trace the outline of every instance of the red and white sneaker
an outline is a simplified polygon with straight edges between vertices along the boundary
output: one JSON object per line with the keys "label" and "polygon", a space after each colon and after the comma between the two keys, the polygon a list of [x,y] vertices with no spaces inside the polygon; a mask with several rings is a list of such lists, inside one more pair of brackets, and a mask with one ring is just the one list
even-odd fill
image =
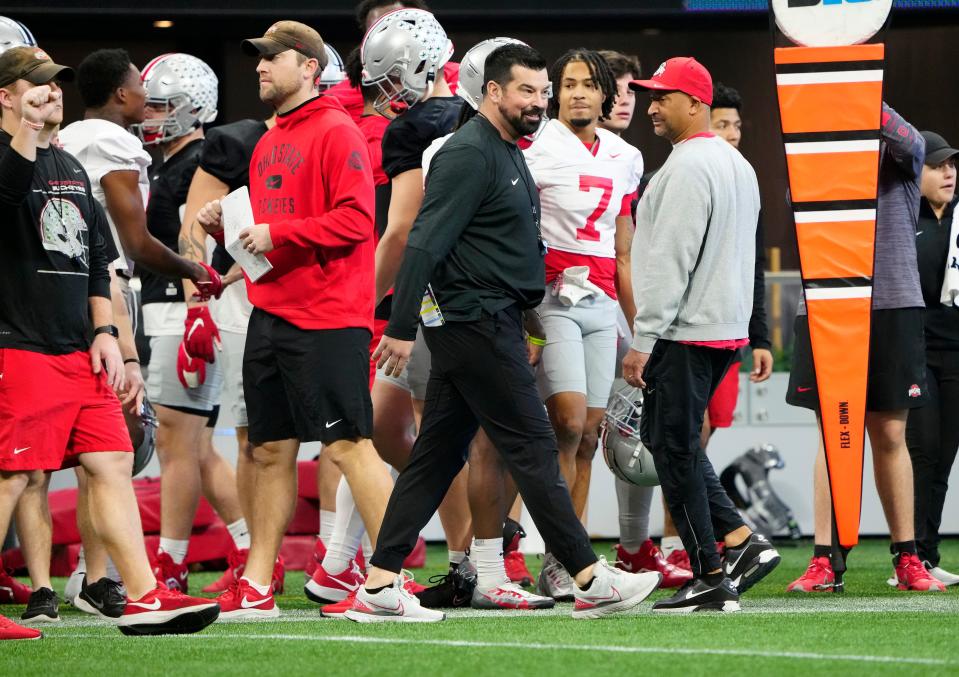
{"label": "red and white sneaker", "polygon": [[616,558],[616,567],[625,571],[635,573],[647,571],[654,571],[662,574],[663,578],[660,584],[660,588],[679,588],[694,577],[692,572],[678,567],[668,562],[659,549],[653,544],[652,540],[646,539],[635,554],[630,554],[619,544],[615,544]]}
{"label": "red and white sneaker", "polygon": [[317,538],[314,545],[314,550],[305,567],[304,572],[307,579],[311,578],[317,567],[317,566],[321,564],[326,553],[326,548],[321,538]]}
{"label": "red and white sneaker", "polygon": [[505,569],[510,581],[524,587],[532,585],[535,580],[528,568],[523,553],[517,550],[504,553],[504,561]]}
{"label": "red and white sneaker", "polygon": [[229,620],[244,619],[268,619],[277,618],[280,614],[279,608],[276,604],[272,592],[261,594],[244,578],[239,578],[231,588],[215,599],[221,607],[220,618]]}
{"label": "red and white sneaker", "polygon": [[[354,590],[342,601],[327,605],[321,608],[321,616],[331,618],[343,618],[346,611],[352,608],[358,591]],[[414,595],[427,588],[415,582],[412,578],[404,572],[405,579],[403,585],[404,589],[409,593]]]}
{"label": "red and white sneaker", "polygon": [[27,604],[33,591],[30,587],[16,580],[7,570],[3,568],[2,561],[0,561],[0,604],[12,604],[23,605]]}
{"label": "red and white sneaker", "polygon": [[41,631],[19,625],[2,615],[0,615],[0,640],[33,640],[42,638],[43,635]]}
{"label": "red and white sneaker", "polygon": [[273,594],[283,594],[285,589],[285,563],[282,557],[278,556],[274,566],[274,568],[271,580],[271,589]]}
{"label": "red and white sneaker", "polygon": [[504,609],[525,610],[548,609],[555,607],[555,600],[550,597],[537,595],[525,590],[515,583],[510,582],[506,584],[487,589],[481,589],[478,585],[473,591],[471,601],[471,607],[475,609],[485,609],[489,610]]}
{"label": "red and white sneaker", "polygon": [[229,554],[227,559],[228,567],[222,576],[216,581],[201,589],[203,593],[222,593],[231,587],[235,581],[241,577],[245,568],[249,550],[245,549],[238,550],[234,549]]}
{"label": "red and white sneaker", "polygon": [[177,591],[185,595],[188,591],[188,577],[189,573],[188,566],[184,563],[177,564],[173,561],[171,556],[167,552],[158,551],[156,555],[153,567],[153,573],[157,581],[161,583],[168,589]]}
{"label": "red and white sneaker", "polygon": [[353,590],[346,598],[341,601],[323,606],[320,612],[322,617],[333,618],[343,618],[346,611],[352,608],[357,594],[357,590]]}
{"label": "red and white sneaker", "polygon": [[684,549],[677,549],[669,553],[666,557],[666,561],[679,569],[691,571],[691,565],[688,554]]}
{"label": "red and white sneaker", "polygon": [[123,613],[117,620],[120,631],[127,635],[189,634],[200,631],[216,620],[220,613],[220,607],[215,600],[190,597],[175,590],[169,589],[158,581],[157,587],[137,600],[128,599]]}
{"label": "red and white sneaker", "polygon": [[901,553],[894,558],[896,586],[899,590],[946,592],[946,586],[941,582],[932,576],[919,559],[915,553]]}
{"label": "red and white sneaker", "polygon": [[832,592],[835,585],[835,576],[829,557],[812,557],[804,574],[787,586],[787,592],[799,592],[803,593],[818,592]]}
{"label": "red and white sneaker", "polygon": [[344,618],[361,623],[397,622],[412,623],[437,622],[445,619],[445,613],[423,607],[417,597],[406,591],[401,576],[397,576],[393,584],[383,589],[374,595],[369,593],[361,585],[357,591],[353,606],[345,612]]}
{"label": "red and white sneaker", "polygon": [[312,601],[322,604],[328,604],[344,600],[350,593],[354,592],[366,581],[354,558],[343,572],[331,574],[325,570],[321,563],[316,569],[313,575],[304,588],[305,595]]}
{"label": "red and white sneaker", "polygon": [[424,568],[426,563],[426,543],[423,537],[419,536],[413,550],[411,552],[404,561],[403,568],[407,569]]}

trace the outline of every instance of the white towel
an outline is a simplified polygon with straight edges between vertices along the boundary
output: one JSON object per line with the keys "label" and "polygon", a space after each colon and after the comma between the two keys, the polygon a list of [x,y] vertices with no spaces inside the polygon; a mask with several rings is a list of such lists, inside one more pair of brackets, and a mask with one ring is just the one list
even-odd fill
{"label": "white towel", "polygon": [[575,306],[585,299],[603,294],[600,288],[588,280],[589,272],[589,266],[576,266],[565,269],[561,275],[557,277],[553,285],[552,294],[558,297],[561,303],[567,306]]}
{"label": "white towel", "polygon": [[946,267],[940,300],[943,305],[958,305],[955,300],[959,294],[959,208],[953,212],[950,234],[949,248],[946,263]]}

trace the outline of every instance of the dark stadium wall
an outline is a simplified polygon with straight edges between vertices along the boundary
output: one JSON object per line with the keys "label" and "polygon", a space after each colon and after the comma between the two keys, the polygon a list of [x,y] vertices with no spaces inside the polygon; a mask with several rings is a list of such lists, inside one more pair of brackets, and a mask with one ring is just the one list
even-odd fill
{"label": "dark stadium wall", "polygon": [[[772,42],[766,16],[754,14],[719,14],[583,20],[519,17],[440,17],[456,45],[456,59],[477,41],[500,34],[523,39],[552,60],[571,47],[614,49],[639,55],[646,76],[669,56],[693,55],[709,68],[714,78],[738,89],[744,98],[744,134],[741,150],[758,171],[764,209],[767,246],[781,246],[784,268],[799,267],[795,239],[785,200],[785,166],[779,128],[771,54]],[[274,19],[295,17],[178,17],[171,29],[154,29],[152,22],[163,15],[39,15],[8,13],[31,27],[40,42],[60,63],[76,64],[89,52],[100,47],[125,46],[139,65],[164,52],[185,51],[206,60],[220,76],[219,123],[246,117],[264,117],[269,113],[256,97],[255,61],[240,54],[239,40],[261,34]],[[896,12],[887,37],[886,101],[920,129],[936,129],[954,143],[959,142],[959,91],[955,86],[955,46],[959,37],[959,12]],[[669,144],[653,135],[646,115],[647,97],[637,96],[636,117],[626,137],[643,151],[648,169],[659,167],[669,153]],[[345,56],[362,37],[352,18],[342,13],[331,17],[303,17]],[[81,116],[81,106],[75,90],[67,85],[65,98],[67,122]]]}

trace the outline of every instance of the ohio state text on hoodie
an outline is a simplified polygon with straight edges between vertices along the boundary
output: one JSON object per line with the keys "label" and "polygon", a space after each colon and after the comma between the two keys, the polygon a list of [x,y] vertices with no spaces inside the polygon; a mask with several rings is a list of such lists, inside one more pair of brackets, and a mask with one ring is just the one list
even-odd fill
{"label": "ohio state text on hoodie", "polygon": [[375,292],[374,263],[374,184],[367,141],[341,104],[332,97],[319,96],[277,117],[277,123],[257,143],[250,164],[250,194],[255,222],[269,224],[274,250],[266,254],[274,269],[253,284],[247,279],[248,298],[254,306],[284,319],[301,329],[332,329],[354,327],[372,329]]}

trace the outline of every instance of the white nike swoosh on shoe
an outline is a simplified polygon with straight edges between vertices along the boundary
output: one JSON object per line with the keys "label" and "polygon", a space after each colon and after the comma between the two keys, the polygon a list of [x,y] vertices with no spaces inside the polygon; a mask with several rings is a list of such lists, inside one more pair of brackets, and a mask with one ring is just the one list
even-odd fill
{"label": "white nike swoosh on shoe", "polygon": [[263,598],[265,599],[251,601],[248,597],[244,596],[240,603],[241,608],[248,609],[258,607],[263,605],[271,601],[271,597]]}
{"label": "white nike swoosh on shoe", "polygon": [[712,591],[711,589],[709,590],[705,590],[698,592],[689,591],[686,595],[684,599],[686,600],[690,600],[707,593]]}
{"label": "white nike swoosh on shoe", "polygon": [[360,585],[359,583],[355,583],[351,584],[338,578],[334,576],[330,575],[329,578],[342,586],[346,589],[352,592],[358,589]]}
{"label": "white nike swoosh on shoe", "polygon": [[158,599],[154,599],[153,603],[149,604],[138,602],[128,602],[127,605],[130,605],[140,607],[146,610],[153,611],[159,610],[161,607],[161,601]]}

